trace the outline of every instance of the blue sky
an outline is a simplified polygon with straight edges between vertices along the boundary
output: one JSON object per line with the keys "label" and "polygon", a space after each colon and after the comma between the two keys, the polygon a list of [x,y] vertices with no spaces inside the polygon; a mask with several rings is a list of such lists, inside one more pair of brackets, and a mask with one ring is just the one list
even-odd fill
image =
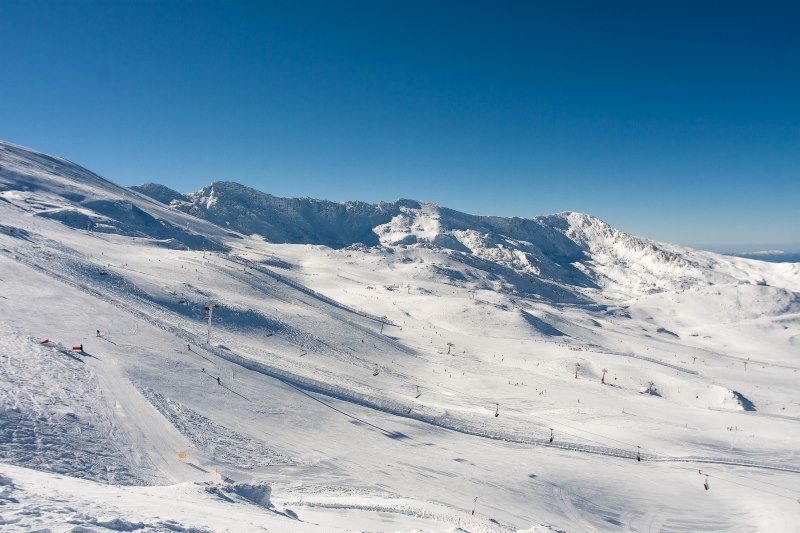
{"label": "blue sky", "polygon": [[185,192],[218,180],[234,180],[277,195],[377,201],[411,196],[472,213],[529,216],[567,210],[589,212],[628,232],[666,241],[729,250],[767,247],[800,248],[800,4],[761,2],[301,2],[38,2],[5,0],[0,17],[0,138],[66,157],[126,186],[154,180]]}

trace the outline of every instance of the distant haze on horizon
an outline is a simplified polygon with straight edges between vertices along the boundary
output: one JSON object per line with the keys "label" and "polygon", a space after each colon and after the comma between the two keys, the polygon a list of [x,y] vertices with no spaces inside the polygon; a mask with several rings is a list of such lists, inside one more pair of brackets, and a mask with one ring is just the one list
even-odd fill
{"label": "distant haze on horizon", "polygon": [[800,68],[800,41],[795,34],[800,5],[782,2],[681,4],[672,2],[568,3],[409,2],[398,5],[349,1],[276,3],[272,2],[4,2],[0,43],[6,51],[0,93],[0,138],[69,159],[125,186],[153,181],[187,193],[219,180],[235,181],[274,195],[374,202],[412,197],[473,214],[529,217],[563,211],[588,212],[633,235],[721,252],[800,251]]}

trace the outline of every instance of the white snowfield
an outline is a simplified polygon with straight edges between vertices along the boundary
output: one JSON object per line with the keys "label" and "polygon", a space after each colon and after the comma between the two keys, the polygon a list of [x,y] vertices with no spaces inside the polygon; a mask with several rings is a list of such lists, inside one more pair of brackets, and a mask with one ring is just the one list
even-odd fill
{"label": "white snowfield", "polygon": [[277,198],[233,183],[218,183],[185,195],[152,184],[132,190],[114,184],[70,162],[9,143],[0,143],[0,530],[5,531],[229,531],[450,531],[488,532],[679,531],[800,531],[800,265],[728,257],[632,237],[587,214],[565,213],[529,219],[472,216],[411,199],[377,205]]}

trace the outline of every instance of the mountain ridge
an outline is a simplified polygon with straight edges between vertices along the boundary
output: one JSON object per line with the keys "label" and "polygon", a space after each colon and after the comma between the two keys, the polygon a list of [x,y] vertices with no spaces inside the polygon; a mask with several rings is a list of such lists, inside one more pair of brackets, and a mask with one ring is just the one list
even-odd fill
{"label": "mountain ridge", "polygon": [[[277,197],[234,182],[217,182],[186,195],[154,183],[131,188],[122,187],[72,162],[9,143],[0,143],[0,198],[23,209],[33,210],[36,216],[55,220],[75,228],[153,239],[166,246],[213,249],[224,249],[226,239],[255,235],[274,243],[323,245],[335,249],[363,246],[397,252],[417,246],[446,252],[452,260],[470,267],[474,278],[484,284],[504,283],[510,290],[553,295],[551,286],[556,286],[569,300],[582,301],[586,296],[577,294],[590,290],[592,299],[618,298],[725,283],[772,283],[774,273],[791,275],[789,286],[797,285],[793,262],[781,269],[751,266],[759,262],[719,255],[629,235],[594,216],[571,211],[531,218],[472,215],[426,202],[408,199],[372,204],[358,201],[338,202],[308,198]],[[446,278],[448,270],[436,267]]]}
{"label": "mountain ridge", "polygon": [[392,249],[420,246],[444,250],[467,262],[480,262],[482,271],[506,267],[511,275],[564,282],[570,285],[591,289],[611,288],[622,294],[647,293],[694,286],[712,283],[757,282],[752,276],[742,276],[736,267],[723,273],[713,272],[723,256],[626,234],[591,214],[569,211],[530,218],[472,215],[428,202],[406,199],[372,204],[359,201],[339,202],[309,198],[288,198],[275,196],[235,182],[222,180],[169,202],[173,208],[247,235],[259,235],[269,242],[322,245],[336,249],[359,245]]}

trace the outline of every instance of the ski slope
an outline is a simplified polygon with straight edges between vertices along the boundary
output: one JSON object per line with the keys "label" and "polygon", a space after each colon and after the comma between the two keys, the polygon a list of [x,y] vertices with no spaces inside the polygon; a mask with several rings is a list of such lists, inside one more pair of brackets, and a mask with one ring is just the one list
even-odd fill
{"label": "ski slope", "polygon": [[[528,220],[477,217],[410,200],[375,206],[268,198],[249,203],[257,192],[228,184],[184,196],[158,189],[161,200],[118,186],[66,160],[0,142],[0,401],[0,523],[10,530],[187,531],[795,531],[800,520],[800,404],[796,396],[800,348],[800,265],[727,257],[629,236],[586,214],[566,213]],[[372,242],[355,241],[372,227]]]}

